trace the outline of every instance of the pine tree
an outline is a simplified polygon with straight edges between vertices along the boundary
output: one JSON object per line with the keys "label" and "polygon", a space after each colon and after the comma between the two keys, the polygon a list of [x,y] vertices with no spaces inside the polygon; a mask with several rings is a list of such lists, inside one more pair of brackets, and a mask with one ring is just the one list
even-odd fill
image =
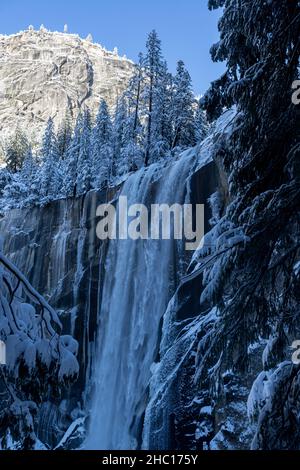
{"label": "pine tree", "polygon": [[127,121],[127,107],[125,97],[121,97],[117,102],[114,119],[113,126],[112,144],[113,148],[113,159],[115,166],[115,172],[117,175],[121,175],[127,172],[127,168],[128,162],[124,160],[124,146],[126,145],[125,138],[125,133]]}
{"label": "pine tree", "polygon": [[38,202],[39,200],[39,178],[40,170],[37,163],[35,158],[34,158],[31,146],[29,146],[22,168],[20,172],[20,179],[26,187],[27,191],[26,195],[23,195],[23,206],[29,206]]}
{"label": "pine tree", "polygon": [[90,113],[88,109],[86,109],[83,114],[82,127],[80,137],[80,142],[78,158],[77,167],[76,190],[77,195],[83,194],[90,190],[91,187],[92,171],[91,138],[91,120]]}
{"label": "pine tree", "polygon": [[116,172],[119,177],[133,171],[135,171],[143,165],[143,150],[138,142],[140,134],[135,129],[135,122],[136,118],[135,113],[131,114],[129,113],[126,105],[126,101],[122,97],[119,108],[117,108],[116,117],[114,124],[114,147],[116,150],[114,153],[115,157],[114,158],[116,168]]}
{"label": "pine tree", "polygon": [[51,155],[57,150],[56,143],[56,138],[54,130],[54,126],[53,119],[50,117],[48,120],[45,130],[42,143],[41,152],[41,157],[44,162],[50,154]]}
{"label": "pine tree", "polygon": [[83,126],[83,117],[81,113],[77,117],[75,128],[69,145],[66,154],[66,156],[63,167],[64,167],[63,192],[66,197],[76,196],[77,190],[76,191],[77,177],[78,163],[80,150],[81,140],[81,134]]}
{"label": "pine tree", "polygon": [[144,64],[146,79],[145,95],[144,98],[147,104],[146,110],[147,124],[145,144],[145,166],[148,166],[151,160],[156,159],[158,155],[153,155],[153,150],[160,136],[156,134],[159,128],[154,120],[154,112],[159,102],[159,96],[163,90],[159,89],[160,81],[164,64],[163,62],[161,48],[161,42],[155,30],[154,30],[149,33],[146,45],[147,52],[146,53]]}
{"label": "pine tree", "polygon": [[179,61],[177,65],[177,71],[174,80],[173,116],[174,129],[174,133],[172,145],[172,148],[179,147],[183,148],[195,145],[196,141],[195,136],[194,112],[195,102],[190,75],[184,65],[183,61]]}
{"label": "pine tree", "polygon": [[1,201],[1,208],[6,211],[6,210],[14,208],[23,208],[24,202],[28,196],[28,187],[24,181],[21,177],[21,173],[17,172],[12,174],[9,183],[5,187],[3,191],[3,197]]}
{"label": "pine tree", "polygon": [[12,179],[12,175],[10,171],[5,168],[1,168],[0,171],[0,195],[2,199],[4,188],[11,183]]}
{"label": "pine tree", "polygon": [[69,110],[67,110],[66,113],[65,117],[58,130],[57,135],[57,143],[59,155],[60,159],[64,160],[66,157],[67,151],[69,146],[71,142],[72,134],[72,125],[71,116]]}
{"label": "pine tree", "polygon": [[147,115],[146,104],[145,100],[146,96],[146,76],[144,68],[145,59],[141,53],[139,55],[139,60],[134,74],[130,81],[127,89],[125,93],[125,98],[127,105],[127,116],[124,128],[124,143],[122,163],[123,170],[121,172],[133,171],[142,166],[145,155],[145,119]]}
{"label": "pine tree", "polygon": [[203,141],[207,136],[209,131],[209,125],[204,111],[202,108],[200,101],[198,101],[195,116],[194,126],[195,138],[198,143]]}
{"label": "pine tree", "polygon": [[5,149],[5,159],[6,165],[8,170],[14,173],[20,170],[22,166],[25,156],[28,150],[29,144],[26,136],[22,130],[18,126],[14,134],[10,139]]}
{"label": "pine tree", "polygon": [[113,160],[112,137],[112,123],[107,104],[105,100],[101,100],[98,113],[96,118],[96,122],[92,132],[92,147],[93,169],[94,174],[92,175],[94,187],[100,187],[109,181],[113,173]]}
{"label": "pine tree", "polygon": [[45,131],[42,144],[41,153],[42,165],[40,179],[40,193],[42,197],[45,201],[52,198],[57,196],[61,188],[60,174],[59,167],[59,153],[56,136],[54,130],[54,124],[52,118],[49,118]]}
{"label": "pine tree", "polygon": [[161,157],[166,157],[172,145],[173,130],[172,121],[172,116],[173,94],[174,90],[173,83],[173,78],[171,74],[168,70],[166,61],[163,61],[156,89],[152,117],[153,115],[153,140],[151,148],[152,148],[152,160],[157,160]]}
{"label": "pine tree", "polygon": [[32,148],[33,147],[29,146],[21,169],[22,174],[26,180],[30,180],[30,179],[34,174],[36,170],[36,165],[33,158]]}
{"label": "pine tree", "polygon": [[133,131],[134,127],[134,115],[128,115],[126,121],[124,128],[123,146],[122,151],[121,159],[119,165],[119,174],[125,174],[129,172],[135,171],[143,166],[144,162],[144,153],[143,149],[139,143],[137,142],[136,137]]}
{"label": "pine tree", "polygon": [[[291,85],[298,75],[299,57],[300,2],[279,1],[275,2],[220,0],[210,0],[210,7],[225,6],[220,24],[220,41],[211,49],[213,60],[227,61],[227,71],[220,79],[214,82],[202,101],[211,121],[220,115],[224,107],[236,107],[236,114],[224,140],[215,147],[215,160],[221,162],[229,180],[229,204],[224,214],[206,237],[208,242],[200,253],[206,260],[201,268],[204,272],[204,289],[200,301],[216,305],[219,310],[218,321],[210,335],[205,337],[206,345],[200,363],[198,377],[203,376],[207,370],[219,371],[228,367],[234,370],[246,369],[249,355],[249,346],[262,337],[283,337],[283,342],[271,341],[270,348],[273,365],[281,361],[290,336],[296,337],[299,320],[299,300],[300,278],[295,267],[299,257],[300,201],[299,128],[297,110],[291,99]],[[287,445],[298,446],[300,423],[293,410],[298,398],[291,396],[283,405],[282,398],[287,396],[282,387],[292,390],[299,381],[299,370],[292,367],[290,375],[286,372],[282,385],[278,374],[273,375],[274,381],[278,377],[279,382],[271,387],[273,395],[259,418],[255,446],[259,448],[280,448]],[[274,427],[274,423],[281,422],[284,404],[285,429]],[[207,254],[213,262],[207,262]]]}
{"label": "pine tree", "polygon": [[132,124],[132,128],[133,134],[135,139],[137,139],[141,129],[141,116],[143,113],[143,101],[142,97],[144,92],[145,82],[144,69],[143,71],[144,57],[140,52],[138,64],[136,66],[135,72],[129,82],[129,84],[125,93],[126,99],[128,103],[128,114],[133,116]]}
{"label": "pine tree", "polygon": [[9,179],[6,178],[7,183],[4,187],[2,192],[1,207],[5,210],[16,207],[20,208],[28,206],[34,203],[38,200],[39,193],[38,195],[39,186],[37,182],[38,167],[33,158],[31,146],[29,146],[21,170],[15,173],[11,174]]}

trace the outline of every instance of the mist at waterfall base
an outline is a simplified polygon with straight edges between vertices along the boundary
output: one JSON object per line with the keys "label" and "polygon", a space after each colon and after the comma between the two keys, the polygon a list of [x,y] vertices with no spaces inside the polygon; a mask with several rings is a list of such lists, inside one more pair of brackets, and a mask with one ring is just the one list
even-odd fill
{"label": "mist at waterfall base", "polygon": [[[110,240],[106,264],[102,303],[99,315],[99,323],[96,366],[94,372],[94,393],[91,407],[89,433],[83,448],[100,450],[135,449],[142,445],[143,418],[149,397],[149,383],[151,376],[151,367],[157,359],[161,334],[162,318],[187,263],[183,240]],[[139,171],[128,178],[121,191],[120,196],[126,196],[129,204],[141,203],[149,207],[152,203],[162,204],[187,203],[189,196],[189,177],[197,162],[194,151],[185,154],[175,163],[162,169],[158,164]]]}

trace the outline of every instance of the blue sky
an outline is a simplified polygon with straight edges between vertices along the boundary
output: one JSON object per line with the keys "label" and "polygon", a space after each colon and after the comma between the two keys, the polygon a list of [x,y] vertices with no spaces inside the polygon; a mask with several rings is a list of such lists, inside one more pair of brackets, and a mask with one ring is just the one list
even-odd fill
{"label": "blue sky", "polygon": [[0,0],[0,34],[11,34],[27,28],[31,23],[37,30],[42,22],[48,29],[62,31],[66,22],[70,31],[84,37],[89,33],[93,34],[94,41],[99,43],[111,50],[117,45],[120,54],[125,54],[133,60],[137,60],[138,52],[144,49],[147,34],[151,29],[156,29],[162,41],[164,55],[168,62],[171,71],[175,71],[177,60],[182,59],[188,68],[192,77],[194,89],[197,94],[201,94],[208,88],[210,81],[218,77],[225,67],[221,64],[212,63],[209,53],[210,45],[218,40],[217,22],[221,11],[210,12],[207,7],[207,0],[77,0]]}

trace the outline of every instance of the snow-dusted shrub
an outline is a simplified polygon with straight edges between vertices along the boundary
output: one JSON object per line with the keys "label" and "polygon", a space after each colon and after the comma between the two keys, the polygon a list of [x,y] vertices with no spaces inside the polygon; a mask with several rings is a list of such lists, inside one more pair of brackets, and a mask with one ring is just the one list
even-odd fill
{"label": "snow-dusted shrub", "polygon": [[9,439],[16,443],[18,448],[32,449],[36,443],[35,428],[35,420],[38,416],[39,406],[51,396],[59,396],[63,387],[70,383],[77,378],[79,367],[76,357],[78,348],[77,341],[70,336],[61,335],[61,323],[56,313],[46,301],[40,296],[17,268],[0,252],[0,338],[6,345],[6,366],[0,366],[0,388],[4,390],[5,399],[1,400],[0,411],[0,436],[2,448],[7,448]]}

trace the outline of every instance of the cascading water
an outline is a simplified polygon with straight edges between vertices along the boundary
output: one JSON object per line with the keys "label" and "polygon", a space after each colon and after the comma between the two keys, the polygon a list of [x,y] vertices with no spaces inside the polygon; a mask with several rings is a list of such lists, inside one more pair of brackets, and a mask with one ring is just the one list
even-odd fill
{"label": "cascading water", "polygon": [[[110,240],[108,252],[98,335],[98,357],[95,373],[95,392],[91,412],[91,420],[89,432],[85,447],[91,449],[133,449],[138,447],[138,438],[141,434],[142,419],[147,403],[149,382],[151,375],[151,366],[157,355],[161,320],[177,282],[180,268],[176,263],[183,258],[178,251],[183,250],[183,241],[173,240]],[[187,152],[176,162],[162,169],[158,164],[139,171],[128,178],[123,187],[121,195],[127,197],[129,205],[139,203],[148,207],[152,204],[162,204],[185,203],[187,195],[187,180],[196,163],[197,159],[194,152]]]}

